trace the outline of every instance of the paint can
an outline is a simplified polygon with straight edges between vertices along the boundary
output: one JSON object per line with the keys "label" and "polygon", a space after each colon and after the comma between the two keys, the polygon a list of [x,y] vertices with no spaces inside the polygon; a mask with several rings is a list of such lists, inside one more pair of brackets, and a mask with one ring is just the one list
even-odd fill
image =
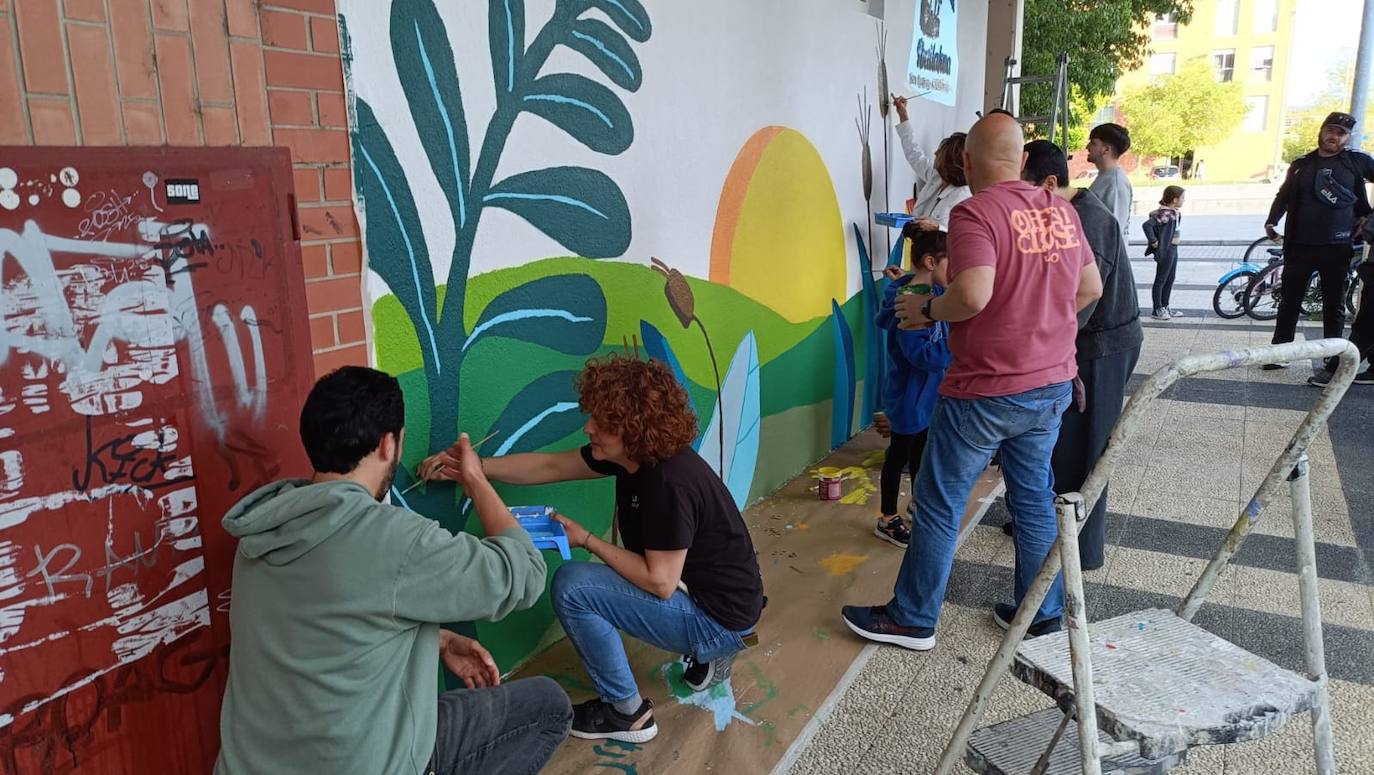
{"label": "paint can", "polygon": [[842,479],[838,476],[833,476],[821,475],[819,479],[819,484],[818,491],[820,500],[827,501],[838,501],[841,497],[841,485]]}

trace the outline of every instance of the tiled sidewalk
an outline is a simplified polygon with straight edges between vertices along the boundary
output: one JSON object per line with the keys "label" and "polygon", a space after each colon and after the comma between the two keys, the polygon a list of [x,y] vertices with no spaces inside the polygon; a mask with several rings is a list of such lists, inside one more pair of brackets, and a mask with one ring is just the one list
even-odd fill
{"label": "tiled sidewalk", "polygon": [[[1136,438],[1111,485],[1108,562],[1103,569],[1087,573],[1088,613],[1093,620],[1154,606],[1172,607],[1185,595],[1317,395],[1304,381],[1313,371],[1305,362],[1282,371],[1234,370],[1184,380],[1166,393]],[[795,760],[794,773],[930,772],[1002,635],[989,616],[992,604],[1010,599],[1013,550],[999,528],[1008,515],[999,501],[958,554],[936,649],[924,655],[888,647],[865,650],[866,665]],[[1339,772],[1374,773],[1374,496],[1374,388],[1354,386],[1310,451],[1318,560]],[[1271,506],[1198,615],[1197,623],[1286,667],[1302,670],[1302,647],[1290,506],[1285,492]],[[1261,742],[1192,750],[1188,766],[1175,772],[1238,775],[1291,775],[1313,771],[1310,725],[1306,715],[1289,724],[1282,734]],[[1266,324],[1192,316],[1167,323],[1147,322],[1147,339],[1134,382],[1179,356],[1268,343],[1272,329]],[[1005,679],[985,721],[994,722],[1051,705],[1045,696],[1011,678]]]}

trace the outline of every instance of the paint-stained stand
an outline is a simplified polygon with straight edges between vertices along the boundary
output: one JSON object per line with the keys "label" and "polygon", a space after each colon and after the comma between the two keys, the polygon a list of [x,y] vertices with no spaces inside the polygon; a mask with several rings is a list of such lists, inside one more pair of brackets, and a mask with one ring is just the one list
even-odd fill
{"label": "paint-stained stand", "polygon": [[300,252],[293,222],[290,160],[286,149],[5,148],[0,148],[0,565],[0,772],[160,773],[209,771],[218,749],[219,702],[225,678],[233,543],[219,521],[237,499],[275,477],[308,472],[296,435],[298,409],[313,380]]}
{"label": "paint-stained stand", "polygon": [[[654,701],[659,734],[653,741],[639,745],[568,739],[545,771],[560,775],[606,770],[641,775],[653,773],[768,773],[787,758],[797,740],[812,732],[828,710],[827,698],[838,696],[870,650],[843,625],[838,612],[844,604],[876,604],[889,600],[903,551],[873,536],[883,441],[870,430],[774,494],[748,509],[744,515],[755,544],[769,602],[758,627],[759,644],[739,655],[728,681],[697,694],[683,683],[680,655],[668,654],[631,638],[625,642],[641,692]],[[519,675],[548,675],[559,681],[577,703],[595,694],[571,645],[564,639],[532,660]],[[976,482],[964,519],[966,526],[981,518],[1002,480],[992,468]],[[820,469],[836,468],[844,478],[844,495],[840,501],[820,501],[816,495]]]}

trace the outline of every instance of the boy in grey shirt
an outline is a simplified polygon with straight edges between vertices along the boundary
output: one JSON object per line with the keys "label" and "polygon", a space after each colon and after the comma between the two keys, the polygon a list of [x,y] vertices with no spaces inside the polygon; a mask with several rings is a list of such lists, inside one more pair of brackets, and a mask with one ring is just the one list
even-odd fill
{"label": "boy in grey shirt", "polygon": [[1130,138],[1128,129],[1113,123],[1097,125],[1091,132],[1087,146],[1088,161],[1094,164],[1100,173],[1088,189],[1100,198],[1117,219],[1123,236],[1123,241],[1127,239],[1133,192],[1129,179],[1118,163],[1120,159],[1130,148]]}

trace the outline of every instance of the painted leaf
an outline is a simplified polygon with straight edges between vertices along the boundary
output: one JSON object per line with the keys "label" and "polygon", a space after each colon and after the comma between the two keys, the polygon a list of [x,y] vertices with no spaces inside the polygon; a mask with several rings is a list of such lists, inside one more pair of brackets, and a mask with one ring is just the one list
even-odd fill
{"label": "painted leaf", "polygon": [[422,226],[407,179],[383,130],[367,102],[357,99],[357,124],[352,134],[355,185],[366,216],[366,236],[370,268],[377,273],[400,302],[415,328],[426,366],[438,372],[442,370],[436,336],[436,297],[432,271]]}
{"label": "painted leaf", "polygon": [[879,303],[879,290],[874,278],[870,258],[858,224],[852,224],[858,248],[859,272],[862,283],[863,304],[862,311],[865,323],[865,354],[864,385],[860,426],[868,425],[873,415],[881,406],[881,392],[884,375],[884,358],[885,350],[881,347],[880,336],[875,320]]}
{"label": "painted leaf", "polygon": [[641,319],[640,328],[640,334],[645,351],[650,358],[658,360],[666,364],[673,372],[678,382],[690,397],[691,391],[691,384],[686,376],[679,360],[672,349],[670,344],[657,328],[648,322]]}
{"label": "painted leaf", "polygon": [[832,299],[832,321],[834,333],[836,362],[835,367],[834,395],[832,411],[832,449],[840,446],[850,438],[855,399],[854,351],[852,332],[838,302]]}
{"label": "painted leaf", "polygon": [[557,167],[516,174],[494,185],[484,199],[484,203],[506,209],[521,217],[568,249],[584,257],[601,258],[622,255],[628,246],[631,236],[631,219],[627,203],[620,189],[608,176],[596,170],[578,167]]}
{"label": "painted leaf", "polygon": [[[759,375],[760,369],[757,344],[754,332],[749,331],[737,349],[721,385],[721,397],[701,441],[698,452],[722,478],[739,508],[745,507],[757,463],[760,438],[761,412]],[[724,446],[720,440],[723,432]]]}
{"label": "painted leaf", "polygon": [[602,11],[633,40],[641,43],[647,41],[652,33],[652,27],[648,13],[639,0],[585,0],[584,5],[590,8],[596,8]]}
{"label": "painted leaf", "polygon": [[498,96],[505,94],[515,94],[519,80],[518,75],[525,48],[525,27],[524,0],[489,0],[489,12],[488,16],[490,56],[493,70],[493,82]]}
{"label": "painted leaf", "polygon": [[468,134],[458,76],[452,52],[443,23],[433,2],[429,0],[397,0],[392,4],[390,29],[392,49],[399,78],[421,143],[426,152],[432,169],[448,201],[457,228],[464,228],[467,219],[470,154]]}
{"label": "painted leaf", "polygon": [[539,78],[531,83],[522,98],[522,108],[549,121],[592,150],[609,155],[616,155],[623,152],[632,144],[634,135],[633,122],[627,109],[618,96],[608,88],[583,76],[571,74],[555,74]]}
{"label": "painted leaf", "polygon": [[490,454],[496,456],[539,450],[578,431],[586,421],[579,408],[574,382],[577,371],[557,371],[545,375],[528,384],[515,395],[493,424],[492,429],[501,432],[494,440],[500,442]]}
{"label": "painted leaf", "polygon": [[887,266],[901,266],[904,252],[905,239],[898,239],[894,245],[888,257]]}
{"label": "painted leaf", "polygon": [[642,69],[637,56],[622,34],[600,20],[594,19],[578,19],[571,25],[564,43],[570,48],[584,55],[594,64],[615,84],[631,92],[637,91],[642,83]]}
{"label": "painted leaf", "polygon": [[589,355],[602,345],[605,332],[606,300],[599,284],[586,275],[574,274],[539,278],[499,294],[486,306],[463,345],[465,352],[478,341],[489,336],[505,337],[543,345],[558,351],[575,355]]}

